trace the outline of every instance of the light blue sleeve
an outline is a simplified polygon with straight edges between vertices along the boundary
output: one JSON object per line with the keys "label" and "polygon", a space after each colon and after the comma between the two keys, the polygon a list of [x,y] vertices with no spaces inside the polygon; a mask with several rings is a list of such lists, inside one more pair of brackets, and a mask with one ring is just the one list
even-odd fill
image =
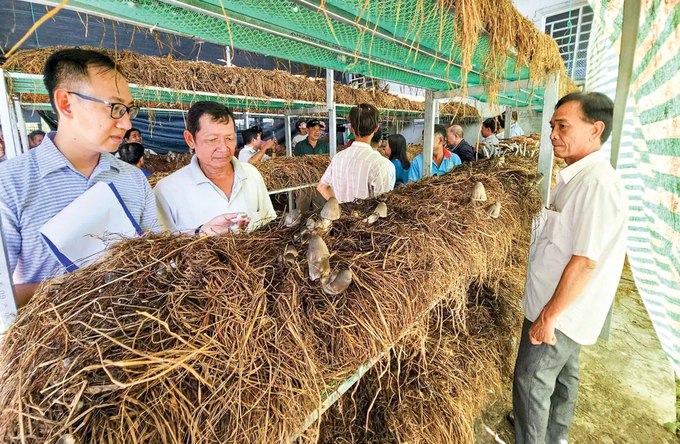
{"label": "light blue sleeve", "polygon": [[451,153],[451,156],[454,166],[457,166],[462,164],[462,162],[460,158],[457,154],[453,153]]}
{"label": "light blue sleeve", "polygon": [[420,155],[414,158],[408,171],[408,183],[416,182],[418,180],[422,177],[422,155]]}

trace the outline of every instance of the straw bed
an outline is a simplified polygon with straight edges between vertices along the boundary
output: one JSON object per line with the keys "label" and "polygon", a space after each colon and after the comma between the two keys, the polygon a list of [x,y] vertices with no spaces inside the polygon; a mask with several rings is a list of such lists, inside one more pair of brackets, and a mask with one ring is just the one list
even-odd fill
{"label": "straw bed", "polygon": [[[313,79],[292,74],[285,71],[221,66],[207,62],[183,61],[168,57],[144,56],[128,50],[116,51],[102,48],[90,47],[89,49],[105,52],[117,62],[127,81],[138,85],[168,88],[175,90],[202,91],[227,95],[240,95],[252,98],[266,99],[273,98],[290,101],[326,102],[326,80]],[[425,110],[423,102],[409,100],[380,90],[370,89],[356,89],[336,82],[334,88],[335,103],[351,105],[370,103],[379,108],[419,111]],[[9,71],[18,71],[34,74],[42,74],[46,59],[55,51],[66,47],[48,47],[21,51],[13,55],[4,63],[3,68]],[[449,103],[441,105],[440,113],[450,115],[452,119],[476,119],[480,117],[476,108],[465,104]],[[164,103],[159,100],[150,100],[144,106],[156,108],[186,109],[186,105]],[[34,94],[23,94],[22,100],[28,102],[48,103],[47,97]],[[251,110],[268,110],[247,106]]]}
{"label": "straw bed", "polygon": [[[72,433],[78,442],[257,443],[286,442],[321,401],[321,392],[351,375],[359,365],[399,342],[416,320],[437,299],[445,301],[452,319],[463,323],[468,302],[467,289],[473,280],[491,287],[511,268],[517,240],[529,234],[531,218],[540,210],[540,199],[526,177],[537,169],[530,159],[514,158],[495,168],[492,160],[463,166],[444,176],[426,179],[382,196],[388,207],[388,217],[368,227],[362,220],[376,205],[375,199],[343,205],[343,215],[325,239],[332,254],[331,268],[350,268],[355,278],[347,293],[329,297],[306,277],[305,248],[293,241],[295,230],[273,225],[252,234],[201,238],[163,234],[118,243],[96,264],[42,285],[35,297],[21,312],[0,345],[0,437],[3,442],[54,442],[61,434]],[[483,181],[490,202],[502,202],[501,218],[489,220],[482,205],[471,205],[469,195],[475,181]],[[288,268],[277,260],[288,243],[301,251],[297,266]]]}

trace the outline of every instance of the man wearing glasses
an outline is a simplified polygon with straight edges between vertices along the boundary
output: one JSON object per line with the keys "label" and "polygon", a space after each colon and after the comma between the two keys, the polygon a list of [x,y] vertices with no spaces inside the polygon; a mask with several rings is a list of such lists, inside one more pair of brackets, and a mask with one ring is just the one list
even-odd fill
{"label": "man wearing glasses", "polygon": [[[21,308],[30,298],[41,281],[63,272],[62,266],[41,236],[40,229],[75,200],[100,181],[114,186],[131,219],[144,231],[157,227],[157,219],[154,195],[143,173],[138,169],[116,158],[111,154],[117,150],[139,109],[132,105],[133,100],[127,83],[111,58],[99,52],[80,49],[64,49],[56,52],[49,57],[44,68],[44,81],[52,105],[58,117],[58,131],[47,134],[40,146],[0,165],[0,214],[14,285],[17,305]],[[94,216],[83,210],[83,219]]]}

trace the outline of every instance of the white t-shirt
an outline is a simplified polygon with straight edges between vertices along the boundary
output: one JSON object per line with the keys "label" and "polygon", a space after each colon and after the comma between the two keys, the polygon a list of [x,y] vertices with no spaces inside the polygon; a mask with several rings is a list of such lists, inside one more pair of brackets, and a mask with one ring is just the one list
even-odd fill
{"label": "white t-shirt", "polygon": [[293,138],[291,142],[293,148],[295,148],[296,144],[307,138],[307,135],[306,135],[299,134],[294,137]]}
{"label": "white t-shirt", "polygon": [[522,136],[525,134],[523,130],[519,125],[517,122],[511,124],[510,130],[511,132],[510,136],[513,137]]}
{"label": "white t-shirt", "polygon": [[[247,163],[249,160],[251,158],[259,152],[259,150],[255,150],[253,147],[246,145],[241,150],[238,157],[238,160],[243,163]],[[265,154],[262,158],[262,160],[266,160],[271,158],[269,156]]]}
{"label": "white t-shirt", "polygon": [[378,196],[393,189],[396,177],[395,165],[367,144],[355,141],[350,147],[336,154],[321,179],[321,183],[331,186],[337,199],[341,203]]}
{"label": "white t-shirt", "polygon": [[494,144],[493,145],[499,144],[499,140],[495,134],[491,134],[491,135],[487,137],[483,137],[480,141],[480,143],[490,144]]}
{"label": "white t-shirt", "polygon": [[573,255],[584,256],[598,263],[587,286],[577,300],[560,315],[555,327],[573,340],[582,345],[594,344],[600,334],[619,283],[625,257],[628,214],[628,204],[624,185],[618,174],[599,151],[589,155],[564,169],[557,176],[557,183],[552,193],[550,209],[543,209],[540,231],[533,244],[524,296],[520,304],[524,310],[526,318],[534,322],[552,297],[564,270]]}
{"label": "white t-shirt", "polygon": [[257,168],[247,163],[242,163],[233,157],[231,162],[234,170],[234,181],[230,198],[218,187],[206,177],[200,167],[197,156],[194,156],[189,164],[171,175],[159,181],[154,190],[160,224],[164,230],[173,231],[192,232],[201,225],[222,214],[229,213],[247,213],[251,220],[247,230],[249,232],[274,220],[276,216],[265,183]]}

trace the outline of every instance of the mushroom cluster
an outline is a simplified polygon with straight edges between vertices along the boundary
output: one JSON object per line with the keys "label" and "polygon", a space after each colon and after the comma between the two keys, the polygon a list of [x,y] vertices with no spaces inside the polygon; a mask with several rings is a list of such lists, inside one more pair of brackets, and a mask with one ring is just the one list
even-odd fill
{"label": "mushroom cluster", "polygon": [[[477,202],[487,202],[487,197],[486,192],[484,186],[481,182],[476,182],[473,187],[471,194],[471,200],[473,204]],[[496,202],[486,207],[486,213],[488,217],[495,219],[499,217],[501,209],[501,202]]]}

